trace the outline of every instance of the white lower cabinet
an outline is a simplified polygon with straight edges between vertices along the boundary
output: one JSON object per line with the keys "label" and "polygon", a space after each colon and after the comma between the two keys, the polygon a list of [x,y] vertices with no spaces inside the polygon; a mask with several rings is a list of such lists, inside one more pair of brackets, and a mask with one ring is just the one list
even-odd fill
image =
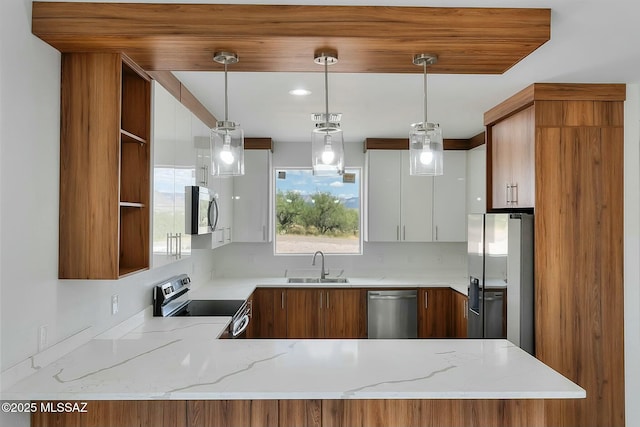
{"label": "white lower cabinet", "polygon": [[270,223],[271,213],[271,150],[245,150],[244,158],[245,164],[245,175],[233,177],[233,217],[232,238],[233,242],[272,242],[272,235]]}
{"label": "white lower cabinet", "polygon": [[444,175],[434,177],[433,206],[433,241],[440,242],[463,242],[467,240],[466,213],[466,170],[467,156],[466,151],[461,151],[446,150],[444,154]]}
{"label": "white lower cabinet", "polygon": [[433,178],[424,176],[409,176],[409,167],[408,150],[367,150],[367,209],[366,213],[367,217],[366,240],[370,242],[427,242],[432,241],[432,212]]}

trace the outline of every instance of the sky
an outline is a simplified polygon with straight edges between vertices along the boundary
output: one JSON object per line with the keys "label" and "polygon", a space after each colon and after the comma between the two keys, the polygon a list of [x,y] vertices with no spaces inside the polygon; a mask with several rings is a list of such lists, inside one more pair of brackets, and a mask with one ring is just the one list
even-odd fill
{"label": "sky", "polygon": [[[359,198],[360,176],[360,171],[356,169],[347,169],[345,173],[356,173],[355,183],[343,183],[343,176],[313,176],[311,169],[275,169],[275,179],[276,191],[280,190],[284,192],[291,191],[295,191],[303,195],[309,195],[318,192],[328,192],[336,196],[344,199]],[[278,178],[280,172],[285,172],[285,179]]]}

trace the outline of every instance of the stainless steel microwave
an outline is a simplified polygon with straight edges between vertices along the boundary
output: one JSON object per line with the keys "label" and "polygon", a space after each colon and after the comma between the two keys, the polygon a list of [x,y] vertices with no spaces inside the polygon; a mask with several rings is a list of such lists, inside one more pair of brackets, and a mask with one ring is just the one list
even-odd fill
{"label": "stainless steel microwave", "polygon": [[217,199],[213,193],[212,195],[208,188],[199,186],[185,186],[185,205],[186,205],[185,226],[186,234],[197,235],[207,234],[216,230],[218,220],[219,210]]}

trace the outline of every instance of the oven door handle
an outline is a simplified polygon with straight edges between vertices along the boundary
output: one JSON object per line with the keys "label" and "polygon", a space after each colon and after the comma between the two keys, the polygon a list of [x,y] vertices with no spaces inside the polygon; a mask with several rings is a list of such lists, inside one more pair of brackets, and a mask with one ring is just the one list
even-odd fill
{"label": "oven door handle", "polygon": [[231,334],[233,338],[234,338],[242,334],[247,328],[250,320],[248,314],[244,314],[237,322],[233,322]]}

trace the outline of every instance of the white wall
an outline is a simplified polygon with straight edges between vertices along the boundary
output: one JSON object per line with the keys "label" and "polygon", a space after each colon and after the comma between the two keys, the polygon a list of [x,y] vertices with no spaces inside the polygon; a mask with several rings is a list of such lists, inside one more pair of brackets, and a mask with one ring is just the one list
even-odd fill
{"label": "white wall", "polygon": [[[4,370],[38,352],[38,326],[48,326],[48,347],[90,326],[98,333],[124,320],[151,304],[151,284],[178,272],[186,272],[196,278],[209,278],[212,260],[208,251],[166,267],[134,275],[119,281],[61,281],[57,279],[59,170],[60,53],[31,34],[31,0],[2,0],[1,101],[1,146],[0,269],[1,330],[0,370]],[[114,317],[110,312],[111,294],[119,294],[120,310]]]}
{"label": "white wall", "polygon": [[626,426],[640,426],[640,310],[640,244],[640,92],[640,84],[627,85],[627,99],[625,103],[625,130],[624,197],[625,201],[624,212],[624,228],[625,232],[624,245],[624,282],[625,354]]}
{"label": "white wall", "polygon": [[[466,278],[466,245],[462,243],[369,243],[363,242],[363,255],[326,255],[326,266],[332,276],[344,269],[347,276],[374,276],[394,274],[451,277]],[[216,276],[255,275],[284,276],[287,269],[290,276],[301,270],[318,271],[318,267],[311,266],[311,256],[291,255],[273,255],[273,243],[236,243],[215,250],[214,268]],[[310,140],[293,143],[274,142],[273,167],[311,167],[311,149]],[[347,167],[364,167],[365,159],[362,142],[345,142],[345,158]]]}

